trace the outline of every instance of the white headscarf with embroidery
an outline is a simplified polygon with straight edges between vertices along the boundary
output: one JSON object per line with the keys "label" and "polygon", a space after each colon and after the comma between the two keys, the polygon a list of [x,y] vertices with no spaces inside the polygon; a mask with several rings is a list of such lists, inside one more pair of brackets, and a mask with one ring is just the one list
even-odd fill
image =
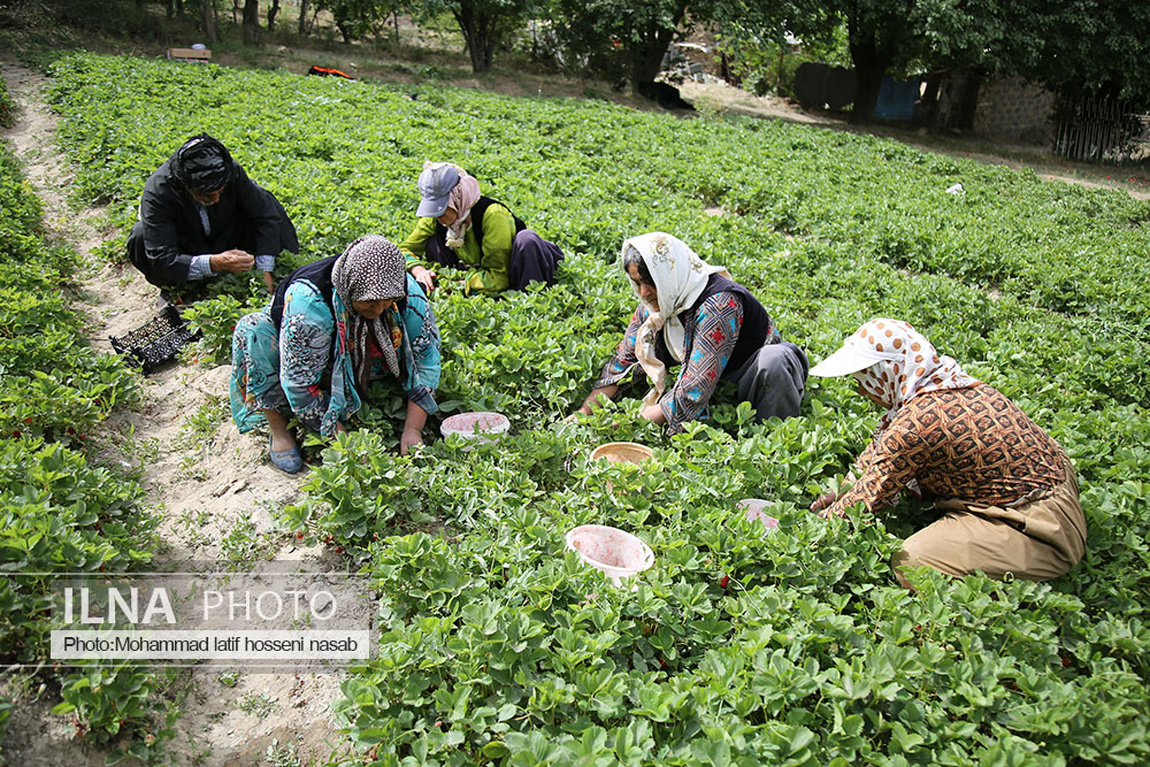
{"label": "white headscarf with embroidery", "polygon": [[902,407],[917,395],[936,390],[965,388],[980,382],[965,373],[953,358],[939,355],[929,341],[907,322],[879,317],[864,324],[844,342],[845,346],[861,349],[881,358],[874,364],[853,374],[863,388],[879,399],[888,409],[880,421],[876,433],[883,431]]}
{"label": "white headscarf with embroidery", "polygon": [[683,242],[674,236],[661,232],[653,232],[628,239],[623,243],[622,256],[625,272],[628,264],[636,261],[634,253],[638,254],[650,273],[657,293],[658,309],[642,299],[638,286],[632,282],[632,287],[649,313],[636,338],[635,352],[638,361],[652,382],[652,387],[643,400],[645,405],[656,404],[666,390],[666,369],[655,353],[655,346],[660,330],[669,352],[676,361],[682,362],[684,354],[684,329],[678,315],[692,306],[704,290],[711,275],[718,273],[729,278],[729,274],[724,267],[707,264]]}

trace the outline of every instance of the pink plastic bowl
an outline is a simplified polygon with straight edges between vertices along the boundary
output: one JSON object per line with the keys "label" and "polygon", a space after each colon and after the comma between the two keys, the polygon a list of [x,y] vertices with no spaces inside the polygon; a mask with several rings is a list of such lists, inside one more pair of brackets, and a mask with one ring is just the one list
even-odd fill
{"label": "pink plastic bowl", "polygon": [[441,425],[441,433],[445,439],[454,433],[463,439],[484,443],[491,442],[493,438],[508,432],[510,425],[508,419],[500,413],[490,412],[469,412],[454,415],[444,420]]}
{"label": "pink plastic bowl", "polygon": [[654,554],[648,545],[634,535],[613,527],[598,525],[583,525],[575,528],[568,532],[566,539],[567,546],[578,553],[584,562],[604,572],[617,587],[622,580],[650,568],[654,562]]}
{"label": "pink plastic bowl", "polygon": [[767,531],[772,531],[779,527],[779,520],[765,513],[764,509],[773,507],[774,503],[770,501],[759,499],[748,498],[738,501],[737,507],[745,511],[745,516],[748,521],[760,521]]}

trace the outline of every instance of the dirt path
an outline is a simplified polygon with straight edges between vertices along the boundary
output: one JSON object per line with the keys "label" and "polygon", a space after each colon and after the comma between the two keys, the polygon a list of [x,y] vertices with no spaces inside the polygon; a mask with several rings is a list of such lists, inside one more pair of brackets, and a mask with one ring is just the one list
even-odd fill
{"label": "dirt path", "polygon": [[776,119],[848,132],[869,134],[891,139],[924,151],[1019,169],[1032,169],[1041,180],[1089,187],[1124,190],[1137,200],[1150,200],[1150,178],[1131,174],[1129,170],[1081,163],[1067,163],[1036,146],[1003,146],[975,137],[956,138],[932,134],[926,130],[916,131],[880,126],[852,126],[842,118],[823,112],[806,112],[783,99],[768,96],[760,97],[724,83],[698,83],[687,81],[680,86],[684,97],[702,111],[715,110],[764,119]]}
{"label": "dirt path", "polygon": [[[303,560],[314,570],[342,570],[340,560],[318,548],[295,547],[293,538],[274,528],[273,513],[298,499],[301,480],[278,472],[266,462],[261,437],[239,434],[226,411],[230,367],[205,368],[192,365],[171,365],[142,380],[142,402],[133,410],[114,414],[97,440],[99,460],[142,468],[143,483],[161,521],[159,561],[209,560],[258,569],[260,560]],[[175,740],[169,747],[173,763],[211,767],[237,767],[293,758],[276,764],[323,762],[341,741],[329,707],[338,696],[342,674],[241,674],[234,678],[212,670],[186,670],[173,687],[190,687]],[[99,230],[100,210],[71,208],[66,201],[73,174],[55,146],[56,118],[42,102],[46,78],[12,63],[0,62],[9,91],[20,106],[17,125],[3,134],[24,166],[24,172],[44,203],[47,237],[66,243],[79,255],[83,300],[76,308],[89,316],[89,339],[95,348],[110,351],[109,337],[137,328],[153,316],[158,292],[133,269],[100,264],[90,255],[95,246],[121,234]],[[105,752],[72,739],[71,718],[48,714],[55,701],[30,696],[14,709],[4,753],[10,764],[28,767],[103,764]]]}

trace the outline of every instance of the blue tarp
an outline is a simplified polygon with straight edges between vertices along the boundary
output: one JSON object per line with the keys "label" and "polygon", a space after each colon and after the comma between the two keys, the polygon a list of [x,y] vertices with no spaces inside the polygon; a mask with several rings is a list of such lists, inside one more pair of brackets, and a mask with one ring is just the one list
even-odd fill
{"label": "blue tarp", "polygon": [[920,98],[922,81],[919,77],[909,81],[899,81],[884,75],[877,102],[873,116],[884,119],[909,121],[913,119],[915,102]]}

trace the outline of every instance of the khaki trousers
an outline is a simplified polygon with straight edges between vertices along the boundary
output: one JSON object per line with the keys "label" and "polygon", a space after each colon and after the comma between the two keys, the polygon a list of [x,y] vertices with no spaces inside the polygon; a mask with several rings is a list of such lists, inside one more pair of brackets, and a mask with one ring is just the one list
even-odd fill
{"label": "khaki trousers", "polygon": [[1001,579],[1008,574],[1020,579],[1046,580],[1065,574],[1081,559],[1085,551],[1086,525],[1080,503],[1075,470],[1067,457],[1063,454],[1068,478],[1046,497],[1016,506],[1007,507],[991,506],[952,499],[936,502],[936,508],[946,511],[943,517],[905,540],[902,549],[891,561],[896,568],[908,565],[926,565],[958,578],[979,569],[989,577]]}

